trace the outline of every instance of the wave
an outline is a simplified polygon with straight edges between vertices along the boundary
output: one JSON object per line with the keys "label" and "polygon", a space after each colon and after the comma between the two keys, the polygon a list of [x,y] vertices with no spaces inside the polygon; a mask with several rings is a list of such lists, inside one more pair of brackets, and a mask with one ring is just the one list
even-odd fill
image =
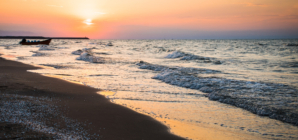
{"label": "wave", "polygon": [[164,71],[169,70],[178,71],[182,73],[193,74],[206,74],[217,73],[221,73],[221,71],[214,70],[208,69],[199,68],[195,68],[187,67],[189,68],[183,67],[169,67],[160,65],[152,64],[142,61],[141,61],[135,65],[141,66],[138,68],[143,69],[147,69],[157,71]]}
{"label": "wave", "polygon": [[104,63],[105,61],[103,57],[93,56],[93,54],[87,52],[83,52],[80,56],[76,58],[76,60],[80,60],[87,61],[93,63]]}
{"label": "wave", "polygon": [[160,65],[156,65],[141,61],[142,62],[138,63],[140,69],[147,69],[156,71],[160,71],[160,73],[152,77],[152,79],[156,79],[172,85],[193,89],[196,89],[202,92],[207,93],[207,97],[211,100],[213,100],[232,105],[245,109],[259,115],[263,116],[267,116],[274,119],[293,124],[298,126],[298,107],[297,96],[298,90],[293,87],[286,85],[281,84],[269,83],[246,81],[236,80],[217,77],[199,77],[198,74],[211,73],[220,73],[220,71],[205,69],[192,68],[176,67],[169,67]]}
{"label": "wave", "polygon": [[41,65],[55,68],[56,69],[66,69],[71,67],[69,66],[63,65],[55,64],[38,64]]}
{"label": "wave", "polygon": [[208,63],[213,62],[215,64],[222,64],[222,62],[213,58],[205,57],[191,54],[179,51],[175,51],[172,53],[167,55],[165,58],[180,58],[180,60],[204,60],[204,62]]}
{"label": "wave", "polygon": [[73,51],[72,54],[77,55],[81,55],[83,52],[80,48],[79,50]]}
{"label": "wave", "polygon": [[80,55],[84,52],[86,52],[91,53],[91,52],[93,48],[82,48],[84,49],[79,49],[75,51],[72,52],[72,54],[76,55]]}
{"label": "wave", "polygon": [[51,46],[45,45],[41,45],[36,47],[40,47],[39,50],[39,51],[46,50],[54,50],[56,49],[49,47]]}
{"label": "wave", "polygon": [[77,60],[81,60],[86,61],[93,63],[105,63],[105,59],[103,57],[95,56],[94,57],[94,52],[93,54],[92,49],[95,49],[93,48],[85,48],[81,50],[80,49],[76,51],[73,51],[72,54],[77,55],[81,55],[75,59]]}
{"label": "wave", "polygon": [[298,46],[298,44],[292,43],[288,43],[287,46]]}
{"label": "wave", "polygon": [[46,56],[47,54],[46,53],[36,52],[35,51],[32,53],[35,53],[31,56]]}

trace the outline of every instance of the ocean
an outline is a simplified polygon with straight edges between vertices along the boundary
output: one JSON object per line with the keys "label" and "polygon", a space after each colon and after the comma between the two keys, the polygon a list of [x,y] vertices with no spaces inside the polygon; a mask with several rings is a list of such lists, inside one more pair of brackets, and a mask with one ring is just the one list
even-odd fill
{"label": "ocean", "polygon": [[[103,95],[111,101],[152,117],[160,121],[169,127],[173,133],[192,139],[196,139],[197,128],[204,127],[227,131],[240,134],[251,135],[266,139],[298,139],[298,40],[53,40],[49,46],[45,45],[22,46],[17,43],[21,40],[9,40],[1,39],[0,44],[0,54],[5,58],[32,65],[41,66],[45,69],[31,70],[29,71],[47,76],[54,77],[96,88],[104,91],[97,93]],[[183,129],[189,133],[183,133],[179,127]],[[184,125],[189,128],[182,127]]]}

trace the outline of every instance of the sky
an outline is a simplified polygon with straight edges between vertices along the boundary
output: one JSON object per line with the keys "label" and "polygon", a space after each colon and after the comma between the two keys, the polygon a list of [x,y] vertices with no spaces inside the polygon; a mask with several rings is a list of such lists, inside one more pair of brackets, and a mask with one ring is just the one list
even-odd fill
{"label": "sky", "polygon": [[298,0],[0,0],[0,36],[12,35],[26,36],[69,37],[88,37],[92,39],[269,39],[298,38]]}

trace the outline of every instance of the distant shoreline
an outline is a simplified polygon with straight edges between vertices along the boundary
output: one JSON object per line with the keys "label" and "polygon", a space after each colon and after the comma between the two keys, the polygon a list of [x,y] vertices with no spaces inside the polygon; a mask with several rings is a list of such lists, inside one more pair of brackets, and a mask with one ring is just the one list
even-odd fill
{"label": "distant shoreline", "polygon": [[36,36],[0,36],[0,39],[24,39],[22,38],[29,39],[90,39],[87,37],[50,37]]}

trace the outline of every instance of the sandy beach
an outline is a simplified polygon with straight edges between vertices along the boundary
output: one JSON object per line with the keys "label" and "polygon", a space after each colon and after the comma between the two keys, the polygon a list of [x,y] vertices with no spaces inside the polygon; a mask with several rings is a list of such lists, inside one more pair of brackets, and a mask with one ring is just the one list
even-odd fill
{"label": "sandy beach", "polygon": [[[20,100],[27,102],[32,102],[33,106],[42,106],[45,104],[49,104],[56,107],[57,113],[52,112],[52,117],[48,116],[47,112],[40,107],[40,110],[31,108],[31,113],[37,112],[39,114],[45,113],[45,118],[38,121],[46,126],[40,127],[36,127],[32,130],[26,128],[27,124],[24,122],[20,124],[17,124],[1,121],[1,126],[4,131],[0,133],[0,138],[37,138],[41,139],[56,138],[55,133],[48,134],[40,130],[44,127],[59,129],[65,132],[71,131],[75,134],[77,127],[84,129],[86,133],[82,133],[82,138],[116,140],[122,139],[127,140],[140,139],[148,139],[177,140],[182,138],[169,133],[168,128],[157,121],[148,116],[140,114],[122,106],[114,104],[104,97],[95,93],[99,90],[96,89],[68,82],[54,78],[46,77],[35,73],[25,72],[30,69],[39,69],[36,67],[0,58],[0,88],[2,99],[1,104],[3,107],[3,100],[7,101],[14,100],[20,104]],[[77,124],[79,125],[74,125],[64,120],[74,120],[73,124]],[[44,102],[34,103],[38,99],[42,99]],[[30,120],[33,122],[37,120]],[[20,133],[13,133],[17,131]],[[29,99],[26,97],[32,97]],[[3,118],[3,112],[1,112]]]}
{"label": "sandy beach", "polygon": [[[17,44],[18,40],[1,40],[2,46],[0,50],[1,57],[0,80],[0,96],[1,126],[4,131],[0,134],[1,138],[24,138],[34,136],[43,139],[51,138],[70,139],[168,139],[179,138],[198,140],[235,139],[239,140],[262,139],[297,139],[298,129],[295,125],[297,117],[290,114],[296,111],[297,99],[295,95],[296,63],[291,61],[297,55],[278,51],[284,48],[289,51],[296,48],[285,46],[292,41],[282,40],[238,40],[235,45],[246,44],[242,47],[231,49],[230,45],[234,40],[227,40],[220,43],[215,40],[208,41],[202,40],[183,40],[179,41],[167,40],[113,40],[114,46],[106,46],[104,40],[89,40],[78,42],[71,40],[54,40],[50,46],[21,46]],[[255,44],[259,43],[274,44],[265,48],[273,51],[271,58],[265,62],[277,66],[271,70],[266,69],[267,65],[263,63],[264,56],[252,61],[250,55],[242,54],[244,50],[259,47],[255,52],[256,57],[260,55],[259,50],[265,49]],[[274,61],[282,56],[286,56],[280,64]],[[289,124],[287,120],[285,116],[290,116],[294,123]],[[226,53],[231,54],[238,53],[237,57],[227,57]],[[216,49],[211,45],[215,43],[222,46]],[[250,70],[262,66],[263,71]],[[15,135],[12,130],[23,131]],[[283,69],[284,73],[273,71]],[[223,64],[214,64],[220,60]],[[276,49],[275,43],[281,49]],[[278,121],[276,116],[283,119]],[[174,45],[181,42],[180,46]],[[217,52],[207,51],[211,49]],[[191,46],[202,46],[195,48]],[[244,63],[247,67],[243,68]],[[191,51],[195,51],[194,55]]]}
{"label": "sandy beach", "polygon": [[218,0],[204,1],[142,1],[130,0],[126,1],[116,0],[111,1],[85,0],[3,0],[0,5],[0,66],[0,139],[66,139],[137,140],[173,140],[177,139],[198,140],[263,140],[267,139],[290,140],[298,139],[298,9],[298,1],[290,0],[285,2],[264,0],[234,2]]}

